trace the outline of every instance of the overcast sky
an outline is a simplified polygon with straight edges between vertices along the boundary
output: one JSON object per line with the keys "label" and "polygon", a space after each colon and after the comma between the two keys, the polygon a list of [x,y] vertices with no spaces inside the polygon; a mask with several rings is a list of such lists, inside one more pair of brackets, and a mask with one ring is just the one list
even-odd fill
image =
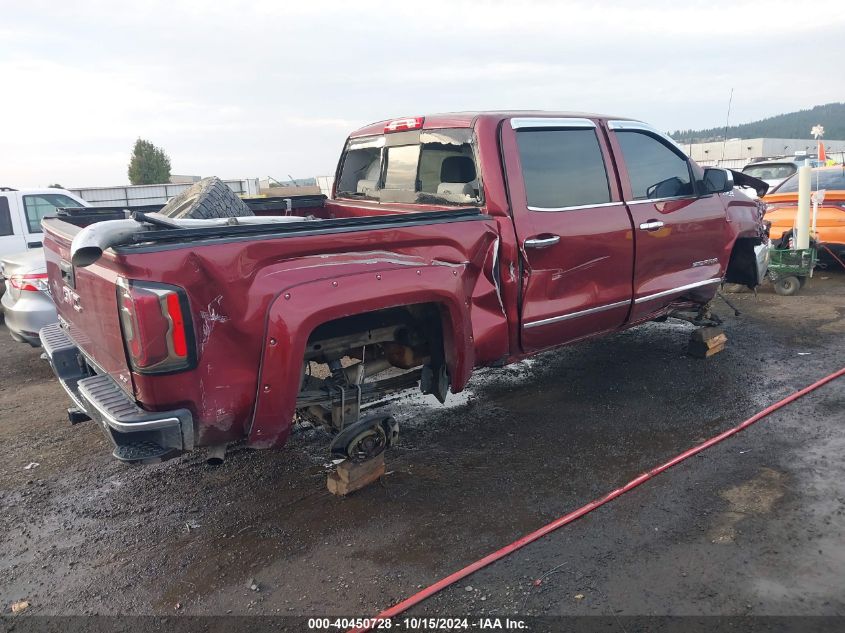
{"label": "overcast sky", "polygon": [[443,111],[514,108],[598,111],[641,118],[664,130],[724,125],[730,88],[735,89],[730,122],[738,123],[845,98],[845,13],[840,0],[797,3],[777,0],[601,2],[471,2],[428,0],[401,2],[266,0],[236,4],[201,0],[71,1],[0,1],[0,186],[42,186],[55,182],[72,187],[124,184],[131,145],[140,136],[167,150],[175,173],[225,177],[305,177],[332,173],[346,134],[364,123],[387,118]]}

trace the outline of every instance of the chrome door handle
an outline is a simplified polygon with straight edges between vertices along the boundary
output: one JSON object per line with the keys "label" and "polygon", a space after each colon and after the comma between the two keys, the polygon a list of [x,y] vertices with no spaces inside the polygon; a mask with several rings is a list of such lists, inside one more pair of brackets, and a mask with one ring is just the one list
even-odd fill
{"label": "chrome door handle", "polygon": [[529,248],[540,249],[550,247],[560,242],[560,236],[556,235],[549,235],[544,237],[538,237],[526,239],[524,243],[524,248]]}
{"label": "chrome door handle", "polygon": [[641,230],[652,231],[658,230],[664,226],[664,222],[657,220],[648,220],[648,221],[640,224],[639,227]]}

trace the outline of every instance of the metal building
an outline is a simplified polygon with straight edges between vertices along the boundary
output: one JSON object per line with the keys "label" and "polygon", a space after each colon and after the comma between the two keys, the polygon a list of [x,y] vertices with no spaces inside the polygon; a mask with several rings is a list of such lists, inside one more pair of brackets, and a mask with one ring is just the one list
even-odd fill
{"label": "metal building", "polygon": [[[699,143],[683,143],[679,144],[689,156],[701,165],[710,166],[716,165],[733,168],[743,167],[748,163],[755,159],[779,156],[791,156],[799,152],[805,152],[809,154],[815,154],[818,148],[816,139],[791,139],[765,138],[743,139],[736,138],[723,141],[719,141]],[[845,152],[845,140],[823,140],[827,154]]]}
{"label": "metal building", "polygon": [[[165,204],[169,199],[191,186],[192,182],[173,184],[135,185],[108,187],[94,187],[69,189],[94,206],[127,206],[127,207]],[[237,194],[252,196],[259,194],[258,178],[248,179],[223,181]]]}

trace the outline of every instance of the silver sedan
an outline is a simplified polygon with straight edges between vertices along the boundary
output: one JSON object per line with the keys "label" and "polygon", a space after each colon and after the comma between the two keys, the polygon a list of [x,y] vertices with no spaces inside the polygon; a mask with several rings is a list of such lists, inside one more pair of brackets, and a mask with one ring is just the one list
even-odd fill
{"label": "silver sedan", "polygon": [[41,328],[58,320],[56,309],[50,296],[47,280],[46,266],[42,249],[33,249],[28,251],[3,257],[0,267],[5,284],[5,291],[2,297],[2,304],[6,325],[14,339],[35,346],[40,346],[38,333]]}

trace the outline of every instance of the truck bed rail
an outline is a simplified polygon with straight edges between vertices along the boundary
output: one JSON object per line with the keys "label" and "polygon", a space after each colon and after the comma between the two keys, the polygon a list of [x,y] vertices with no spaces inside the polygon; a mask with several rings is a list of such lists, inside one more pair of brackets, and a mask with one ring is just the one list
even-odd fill
{"label": "truck bed rail", "polygon": [[[231,225],[215,227],[169,229],[146,231],[133,237],[132,241],[140,245],[152,242],[179,242],[189,240],[264,235],[284,236],[303,235],[317,235],[327,233],[335,233],[368,229],[391,228],[397,226],[413,226],[440,222],[448,223],[477,220],[486,217],[479,208],[472,207],[453,211],[432,211],[412,213],[399,213],[390,215],[343,218],[273,224]],[[143,252],[143,246],[126,245],[114,248],[118,251],[129,248],[134,252]]]}

